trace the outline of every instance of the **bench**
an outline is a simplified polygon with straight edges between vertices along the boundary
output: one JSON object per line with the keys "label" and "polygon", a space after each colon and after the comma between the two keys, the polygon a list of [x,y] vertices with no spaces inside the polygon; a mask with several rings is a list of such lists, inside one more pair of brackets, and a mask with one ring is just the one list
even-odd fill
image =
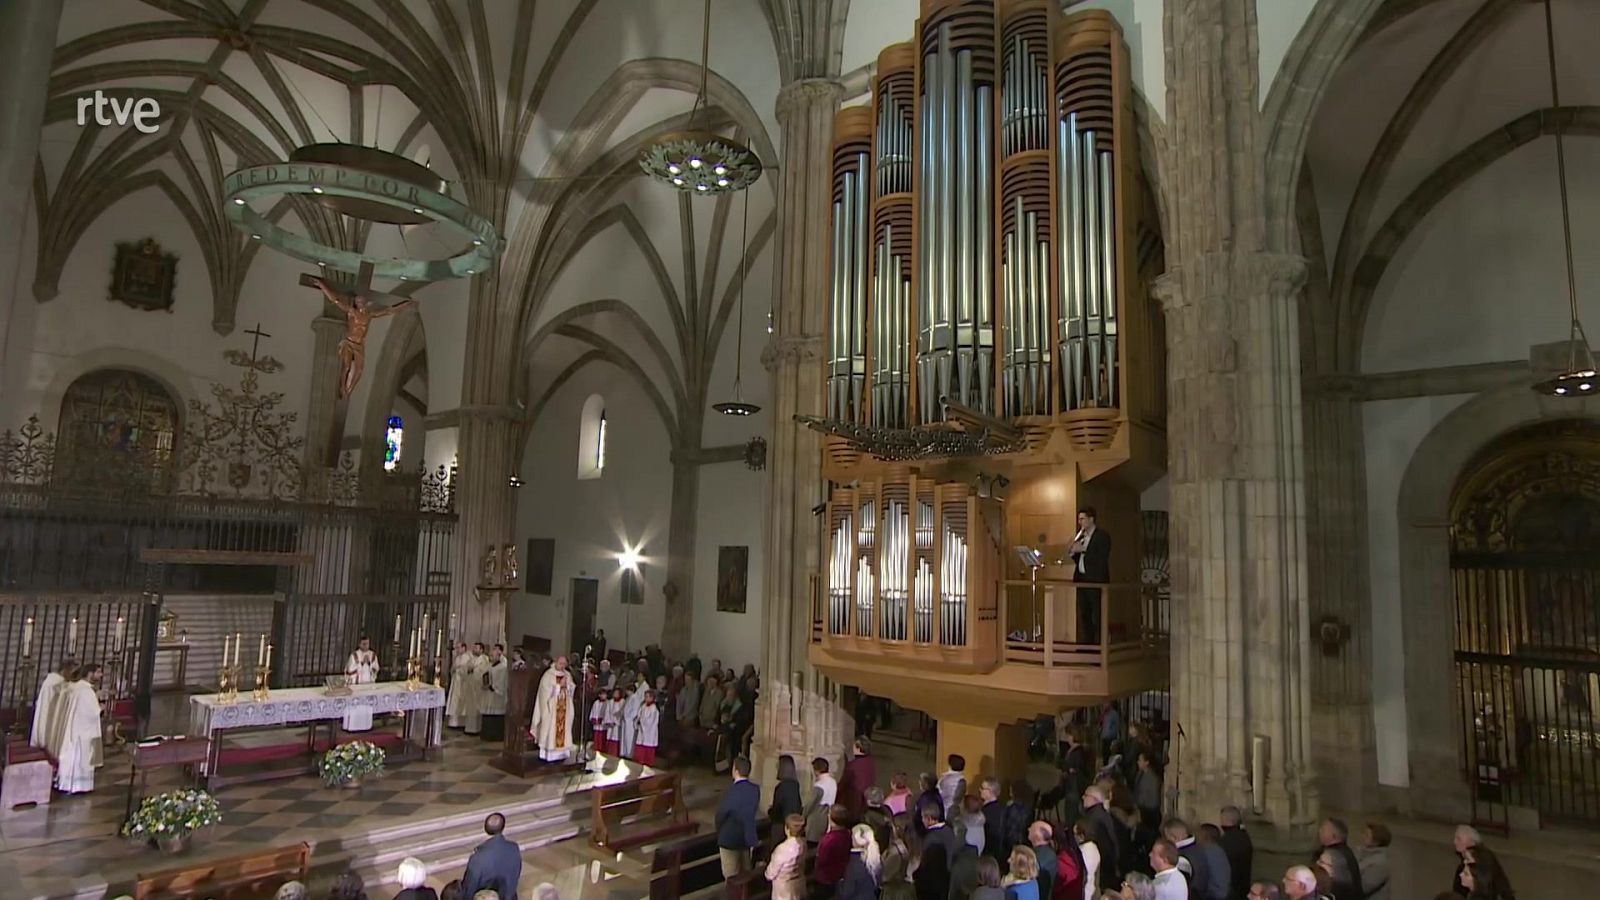
{"label": "bench", "polygon": [[676,773],[661,773],[635,781],[592,789],[592,841],[596,846],[616,851],[698,831],[698,825],[688,820],[686,807],[683,800],[680,776]]}
{"label": "bench", "polygon": [[305,881],[312,847],[304,842],[295,845],[213,860],[204,863],[138,876],[134,893],[135,900],[159,900],[170,897],[184,898],[197,897],[213,900],[252,900],[272,898],[283,883],[296,880]]}
{"label": "bench", "polygon": [[[655,851],[652,859],[650,900],[667,900],[690,895],[724,883],[717,837],[711,833],[660,846]],[[764,875],[767,858],[771,848],[766,841],[771,827],[763,821],[757,831],[762,843],[754,850],[752,870],[725,882],[726,896],[730,900],[756,900],[770,896],[771,886]]]}

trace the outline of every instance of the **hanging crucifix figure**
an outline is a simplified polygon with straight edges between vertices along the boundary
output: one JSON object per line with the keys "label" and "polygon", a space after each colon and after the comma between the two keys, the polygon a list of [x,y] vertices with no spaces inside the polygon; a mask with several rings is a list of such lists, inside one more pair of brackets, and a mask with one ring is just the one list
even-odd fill
{"label": "hanging crucifix figure", "polygon": [[394,298],[397,302],[387,305],[380,303],[378,297],[394,296],[371,290],[372,265],[363,262],[354,291],[342,292],[322,277],[302,274],[299,282],[303,286],[319,288],[327,300],[345,313],[346,330],[338,348],[341,365],[341,373],[338,396],[346,400],[353,392],[363,372],[366,336],[373,320],[395,314],[417,303],[413,298]]}

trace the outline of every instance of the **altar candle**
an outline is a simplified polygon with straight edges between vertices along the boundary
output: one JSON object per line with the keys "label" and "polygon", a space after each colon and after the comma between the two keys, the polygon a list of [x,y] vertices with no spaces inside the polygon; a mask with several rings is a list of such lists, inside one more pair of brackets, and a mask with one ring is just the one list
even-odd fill
{"label": "altar candle", "polygon": [[239,664],[240,654],[242,647],[242,633],[236,632],[234,639],[232,664],[236,666]]}
{"label": "altar candle", "polygon": [[416,657],[420,651],[420,634],[417,630],[413,630],[411,641],[411,656]]}
{"label": "altar candle", "polygon": [[434,649],[434,655],[438,657],[442,656],[444,646],[443,643],[443,630],[439,628],[436,632],[436,639]]}
{"label": "altar candle", "polygon": [[67,642],[67,651],[69,656],[75,653],[77,640],[78,625],[78,621],[77,617],[72,617],[69,623],[69,628]]}
{"label": "altar candle", "polygon": [[226,667],[228,663],[229,649],[230,645],[229,642],[229,638],[226,634],[224,637],[224,647],[221,666]]}
{"label": "altar candle", "polygon": [[264,634],[260,636],[260,642],[258,648],[258,659],[257,664],[258,666],[264,664],[266,645],[265,635]]}
{"label": "altar candle", "polygon": [[264,668],[270,669],[272,653],[272,645],[267,643],[265,650],[265,657]]}
{"label": "altar candle", "polygon": [[116,619],[113,643],[113,652],[120,652],[123,648],[125,637],[125,633],[126,621],[124,617],[120,616]]}
{"label": "altar candle", "polygon": [[31,645],[33,637],[34,625],[34,620],[31,616],[25,618],[22,643],[22,655],[25,659],[31,656]]}

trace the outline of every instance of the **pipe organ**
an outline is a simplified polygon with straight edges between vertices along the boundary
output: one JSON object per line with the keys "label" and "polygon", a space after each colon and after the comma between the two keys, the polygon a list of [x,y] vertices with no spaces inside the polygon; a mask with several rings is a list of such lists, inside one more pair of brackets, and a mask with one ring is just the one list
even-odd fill
{"label": "pipe organ", "polygon": [[993,582],[1001,576],[996,539],[1000,511],[998,501],[977,497],[970,486],[908,476],[835,489],[828,504],[830,564],[826,585],[828,635],[835,637],[953,649],[975,647],[974,623],[993,629],[993,602],[974,597],[973,586]]}
{"label": "pipe organ", "polygon": [[[1001,581],[1026,577],[1015,549],[1070,545],[1079,502],[1137,510],[1139,491],[1165,469],[1162,394],[1160,333],[1143,284],[1159,270],[1159,231],[1140,180],[1128,52],[1114,17],[1097,9],[1063,16],[1059,0],[923,0],[912,41],[886,46],[878,58],[869,102],[837,113],[832,156],[832,243],[825,416],[799,418],[825,435],[823,473],[830,483],[826,519],[828,560],[813,620],[823,651],[931,662],[968,671],[990,671],[1003,657]],[[1015,485],[1009,500],[995,496],[995,483]],[[1120,470],[1088,492],[1083,483]],[[1135,244],[1146,235],[1144,268]],[[1140,368],[1124,365],[1131,345]]]}
{"label": "pipe organ", "polygon": [[1075,418],[1103,422],[1110,411],[1125,413],[1120,324],[1128,318],[1131,286],[1141,289],[1134,243],[1137,221],[1145,210],[1140,193],[1127,52],[1113,18],[1096,10],[1063,17],[1054,0],[923,0],[916,42],[892,45],[880,54],[870,105],[841,110],[834,125],[832,273],[827,417],[886,429],[941,424],[946,399],[1003,418],[1037,417],[1070,425]]}

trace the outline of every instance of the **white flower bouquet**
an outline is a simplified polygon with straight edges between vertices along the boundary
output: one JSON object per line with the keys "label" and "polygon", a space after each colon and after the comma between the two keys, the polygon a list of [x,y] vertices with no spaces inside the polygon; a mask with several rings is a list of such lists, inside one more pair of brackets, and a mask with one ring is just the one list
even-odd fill
{"label": "white flower bouquet", "polygon": [[368,775],[381,774],[384,768],[386,755],[384,750],[369,742],[355,741],[329,749],[319,762],[319,772],[326,785],[337,786]]}
{"label": "white flower bouquet", "polygon": [[141,840],[175,839],[187,836],[205,827],[219,823],[222,817],[219,804],[213,796],[202,790],[180,789],[145,798],[137,810],[124,824],[122,832],[125,837]]}

